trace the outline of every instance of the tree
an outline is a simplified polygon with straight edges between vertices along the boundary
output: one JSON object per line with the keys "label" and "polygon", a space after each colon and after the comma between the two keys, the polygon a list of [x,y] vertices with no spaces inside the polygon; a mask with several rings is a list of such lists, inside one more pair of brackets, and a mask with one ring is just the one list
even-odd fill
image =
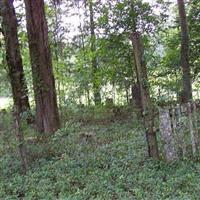
{"label": "tree", "polygon": [[[2,31],[4,36],[6,52],[6,57],[8,68],[8,74],[10,79],[11,85],[14,104],[15,109],[20,113],[17,114],[21,115],[26,112],[30,112],[30,107],[28,97],[28,93],[27,86],[25,80],[23,67],[18,38],[17,27],[17,20],[15,12],[13,5],[13,1],[5,0],[0,0],[0,13],[2,17]],[[30,123],[30,119],[28,116],[27,119]]]}
{"label": "tree", "polygon": [[[104,35],[105,39],[113,39],[109,41],[111,47],[105,48],[105,54],[107,58],[112,49],[116,48],[116,52],[114,52],[115,55],[110,56],[111,63],[108,64],[108,58],[106,61],[110,69],[114,62],[115,69],[117,65],[117,71],[124,71],[116,80],[122,80],[126,83],[124,89],[129,92],[131,86],[132,99],[138,110],[141,110],[141,100],[139,92],[139,85],[135,67],[132,57],[132,47],[128,38],[131,33],[138,31],[142,32],[145,37],[149,39],[152,35],[158,28],[158,24],[162,19],[154,13],[152,8],[149,3],[145,3],[142,1],[134,1],[127,0],[123,1],[114,1],[107,3],[102,7],[99,20],[101,26],[100,28],[104,30]],[[113,40],[114,36],[118,40]],[[118,59],[121,63],[116,63]],[[131,95],[127,94],[127,98]],[[104,58],[105,61],[105,55]]]}
{"label": "tree", "polygon": [[[6,53],[6,57],[8,68],[8,72],[11,84],[14,104],[15,130],[16,128],[16,137],[19,143],[18,148],[19,146],[19,151],[22,164],[22,169],[25,174],[27,169],[28,168],[26,150],[24,143],[24,137],[21,128],[21,119],[24,112],[30,112],[30,107],[27,92],[27,86],[25,82],[24,75],[22,60],[20,52],[20,48],[18,39],[17,28],[17,20],[13,4],[13,1],[7,0],[0,0],[0,13],[2,17],[2,21],[3,33],[5,41]],[[29,123],[31,119],[28,117],[25,117]]]}
{"label": "tree", "polygon": [[33,81],[35,101],[36,107],[36,127],[39,132],[52,133],[56,131],[59,127],[59,116],[57,102],[54,77],[52,66],[51,53],[48,40],[48,30],[47,23],[45,17],[44,5],[44,1],[42,0],[33,1],[29,0],[25,0],[25,4],[27,27],[28,37],[32,70]]}
{"label": "tree", "polygon": [[98,79],[97,74],[98,70],[98,66],[96,52],[96,43],[95,26],[94,19],[93,4],[92,0],[90,0],[88,1],[89,5],[90,25],[91,43],[92,62],[92,67],[93,85],[94,97],[94,101],[96,105],[100,103],[101,103],[101,99],[100,88]]}
{"label": "tree", "polygon": [[184,104],[192,99],[192,88],[190,74],[189,55],[189,37],[187,20],[186,15],[184,0],[177,0],[178,5],[180,22],[181,30],[181,59],[180,61],[183,73],[182,82],[183,80],[183,88],[181,100]]}
{"label": "tree", "polygon": [[149,157],[158,158],[159,156],[158,147],[157,145],[156,134],[154,130],[154,123],[153,110],[149,92],[149,87],[148,82],[147,71],[145,62],[144,57],[144,51],[140,33],[136,32],[131,36],[134,50],[134,57],[136,69],[137,76],[140,89],[141,100],[144,123],[146,131],[146,138],[147,140]]}

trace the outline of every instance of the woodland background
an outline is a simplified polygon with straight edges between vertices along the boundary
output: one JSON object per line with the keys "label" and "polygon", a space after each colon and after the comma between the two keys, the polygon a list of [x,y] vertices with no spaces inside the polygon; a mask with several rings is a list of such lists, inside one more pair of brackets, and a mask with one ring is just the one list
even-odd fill
{"label": "woodland background", "polygon": [[181,0],[174,1],[160,0],[155,1],[137,0],[115,0],[111,1],[73,0],[62,1],[0,0],[0,145],[0,199],[145,199],[199,199],[200,192],[199,175],[200,170],[199,157],[199,146],[200,70],[200,0],[187,1]]}

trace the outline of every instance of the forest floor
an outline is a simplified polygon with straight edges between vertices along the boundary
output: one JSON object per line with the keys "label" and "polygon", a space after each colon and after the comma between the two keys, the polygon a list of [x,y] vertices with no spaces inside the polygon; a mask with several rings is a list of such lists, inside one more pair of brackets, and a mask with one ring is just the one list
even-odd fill
{"label": "forest floor", "polygon": [[83,110],[83,109],[70,112],[66,111],[63,115],[63,121],[66,121],[61,129],[54,135],[44,141],[42,138],[35,141],[35,132],[24,126],[24,133],[27,142],[30,168],[25,176],[20,173],[20,163],[17,152],[17,147],[12,128],[9,128],[9,117],[1,117],[0,152],[0,199],[5,200],[13,200],[17,199],[32,200],[122,200],[130,199],[131,200],[162,200],[166,199],[171,200],[198,200],[200,196],[200,162],[187,160],[177,162],[169,164],[162,161],[148,159],[146,155],[146,145],[143,128],[140,122],[135,119],[131,113],[120,113],[120,117],[113,116],[113,112],[100,109]]}

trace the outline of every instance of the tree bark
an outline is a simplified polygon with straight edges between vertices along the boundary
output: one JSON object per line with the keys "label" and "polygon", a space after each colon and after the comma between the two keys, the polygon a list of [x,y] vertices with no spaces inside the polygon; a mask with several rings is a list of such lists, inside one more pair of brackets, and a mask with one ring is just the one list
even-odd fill
{"label": "tree bark", "polygon": [[181,61],[180,63],[182,68],[183,74],[182,80],[183,84],[183,89],[181,99],[182,103],[185,103],[191,100],[192,100],[192,88],[190,74],[189,55],[189,37],[187,19],[185,9],[185,7],[184,0],[177,0],[178,5],[180,22],[181,30]]}
{"label": "tree bark", "polygon": [[[25,112],[29,113],[30,109],[30,105],[29,105],[27,85],[26,84],[24,74],[22,61],[19,44],[17,30],[17,20],[15,12],[13,5],[13,0],[0,0],[0,13],[2,17],[2,28],[5,41],[6,53],[6,57],[8,68],[8,74],[10,79],[11,85],[14,104],[14,108],[18,110],[19,114],[20,115],[21,115]],[[30,115],[25,115],[27,116],[26,118],[29,123],[31,119]]]}
{"label": "tree bark", "polygon": [[187,108],[188,122],[191,139],[192,147],[193,156],[196,156],[197,149],[196,144],[196,138],[194,126],[194,121],[192,120],[194,120],[192,116],[192,105],[191,107],[192,103],[190,102],[188,102],[186,106],[187,106]]}
{"label": "tree bark", "polygon": [[26,147],[24,143],[24,135],[21,128],[21,121],[19,113],[19,112],[16,108],[15,115],[15,128],[16,138],[18,143],[18,147],[21,161],[22,170],[23,174],[26,174],[28,167],[28,161],[27,156]]}
{"label": "tree bark", "polygon": [[173,130],[171,125],[172,125],[170,117],[170,113],[168,108],[164,108],[159,110],[160,129],[162,140],[163,138],[164,146],[164,150],[165,158],[167,162],[175,161],[177,158],[176,146],[174,136]]}
{"label": "tree bark", "polygon": [[184,158],[186,157],[186,140],[184,136],[184,132],[183,128],[184,122],[182,119],[182,107],[181,105],[177,105],[177,112],[178,118],[177,116],[178,120],[178,136],[179,146],[181,147],[183,159]]}
{"label": "tree bark", "polygon": [[[136,64],[135,56],[133,54],[133,60],[132,75],[133,83],[132,81],[131,90],[132,100],[133,100],[132,102],[136,107],[138,111],[139,117],[143,116],[142,115],[142,111],[141,96],[140,92],[139,80]],[[132,42],[132,47],[134,50],[134,45]],[[136,77],[136,81],[134,81],[135,79]],[[136,31],[131,31],[134,32]]]}
{"label": "tree bark", "polygon": [[141,99],[140,90],[140,89],[138,81],[135,83],[134,81],[133,84],[131,86],[132,100],[134,101],[131,103],[134,103],[138,111],[138,115],[139,113],[141,118],[142,110]]}
{"label": "tree bark", "polygon": [[93,79],[92,77],[93,82],[93,86],[94,98],[95,105],[97,105],[101,103],[101,100],[100,87],[97,75],[98,70],[98,66],[96,54],[96,41],[95,28],[94,19],[93,4],[92,0],[89,0],[89,5],[90,21],[90,25],[91,43],[92,61],[92,69],[93,75],[92,73]]}
{"label": "tree bark", "polygon": [[156,133],[154,130],[154,123],[153,110],[150,97],[149,90],[148,82],[146,65],[144,59],[143,45],[141,40],[140,33],[136,32],[134,32],[131,37],[134,49],[133,48],[134,53],[134,57],[135,61],[137,74],[140,90],[143,118],[146,131],[146,136],[148,147],[148,151],[149,157],[157,158],[159,157],[158,148],[157,144]]}
{"label": "tree bark", "polygon": [[29,46],[31,60],[33,81],[35,99],[36,107],[36,127],[39,132],[52,133],[56,131],[59,127],[59,118],[57,102],[55,86],[55,83],[52,66],[51,53],[48,40],[48,29],[46,19],[45,20],[44,1],[42,0],[33,1],[31,0],[25,0],[26,17],[27,23],[27,27]]}

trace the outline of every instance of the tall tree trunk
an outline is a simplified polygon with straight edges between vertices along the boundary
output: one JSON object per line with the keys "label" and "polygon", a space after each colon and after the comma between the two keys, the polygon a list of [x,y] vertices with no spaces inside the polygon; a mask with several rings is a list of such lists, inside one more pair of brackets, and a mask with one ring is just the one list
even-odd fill
{"label": "tall tree trunk", "polygon": [[[14,104],[15,109],[17,109],[20,115],[25,112],[30,111],[30,108],[27,91],[28,93],[27,86],[25,81],[24,74],[22,60],[20,52],[20,48],[18,39],[17,28],[17,20],[12,0],[0,0],[0,13],[2,17],[2,28],[4,36],[5,41],[6,53],[6,57],[8,68],[8,72],[11,84],[13,98]],[[27,117],[27,120],[30,121],[30,117]]]}
{"label": "tall tree trunk", "polygon": [[[17,20],[12,0],[0,0],[0,14],[2,17],[2,25],[5,42],[6,52],[6,57],[8,68],[8,72],[11,83],[12,92],[14,105],[14,111],[16,134],[16,139],[18,140],[20,157],[22,164],[22,169],[25,174],[28,167],[27,160],[26,148],[24,144],[24,138],[23,133],[20,126],[21,122],[22,114],[30,111],[30,107],[27,92],[27,86],[25,82],[24,75],[22,60],[20,52],[20,48],[18,39],[17,28]],[[31,122],[31,117],[27,115],[26,121]]]}
{"label": "tall tree trunk", "polygon": [[23,174],[26,174],[26,172],[28,168],[28,161],[27,156],[26,147],[24,143],[24,135],[22,131],[20,115],[19,114],[19,109],[18,111],[16,107],[15,114],[15,128],[16,138],[18,142],[19,155],[20,155],[22,170]]}
{"label": "tall tree trunk", "polygon": [[[133,62],[132,73],[133,81],[131,86],[132,98],[133,102],[135,105],[138,111],[138,117],[142,117],[142,105],[141,94],[139,81],[138,72],[136,65],[135,55],[134,57],[133,55]],[[134,50],[134,44],[132,41],[132,46]],[[135,32],[134,30],[133,33]]]}
{"label": "tall tree trunk", "polygon": [[189,55],[189,40],[188,27],[186,15],[185,8],[184,0],[177,0],[179,12],[180,21],[181,31],[181,65],[183,73],[182,82],[183,82],[182,101],[184,104],[192,99],[192,90],[190,74]]}
{"label": "tall tree trunk", "polygon": [[90,20],[90,25],[91,39],[91,43],[92,61],[92,67],[93,75],[92,73],[93,79],[93,85],[94,99],[95,105],[97,105],[101,103],[101,100],[100,87],[97,75],[98,70],[98,66],[96,54],[96,41],[95,28],[94,19],[93,4],[92,0],[89,0],[89,4]]}
{"label": "tall tree trunk", "polygon": [[153,110],[150,97],[149,90],[146,65],[144,58],[144,53],[143,46],[139,32],[135,32],[131,37],[134,49],[134,56],[137,72],[140,90],[141,100],[143,115],[144,123],[146,131],[146,136],[148,147],[148,151],[149,157],[158,158],[159,156],[157,143],[156,134],[154,130],[154,123]]}
{"label": "tall tree trunk", "polygon": [[39,132],[52,133],[56,131],[59,127],[59,118],[57,102],[55,86],[55,82],[53,74],[51,55],[48,39],[48,29],[46,19],[45,20],[44,1],[42,0],[33,1],[31,0],[25,0],[26,17],[27,23],[27,28],[29,44],[30,53],[32,69],[33,81],[35,99],[36,107],[36,127]]}
{"label": "tall tree trunk", "polygon": [[132,100],[133,102],[131,103],[134,103],[138,111],[138,114],[140,114],[139,118],[140,116],[141,118],[142,110],[141,99],[140,90],[139,83],[137,82],[133,82],[132,86],[131,84],[131,90]]}

